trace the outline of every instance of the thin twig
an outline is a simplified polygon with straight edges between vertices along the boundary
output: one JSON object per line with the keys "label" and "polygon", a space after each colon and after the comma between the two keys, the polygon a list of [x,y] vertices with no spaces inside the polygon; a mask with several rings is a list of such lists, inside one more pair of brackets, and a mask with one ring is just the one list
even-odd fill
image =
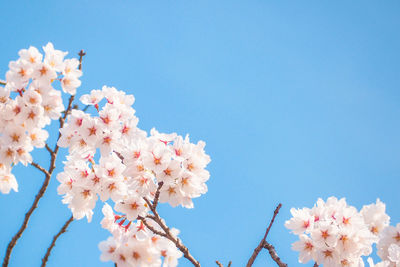
{"label": "thin twig", "polygon": [[[162,233],[164,237],[165,237],[174,243],[177,248],[183,253],[184,257],[190,261],[194,266],[199,267],[201,266],[199,262],[191,255],[188,249],[182,242],[180,239],[172,234],[170,229],[161,218],[158,213],[156,209],[159,196],[161,188],[163,184],[164,183],[160,182],[156,191],[153,204],[152,204],[150,200],[145,197],[143,198],[147,204],[154,215],[150,218],[160,226],[164,233]],[[149,228],[152,232],[158,234],[156,233],[161,231],[154,232],[152,229]]]}
{"label": "thin twig", "polygon": [[158,204],[160,193],[161,187],[163,186],[163,182],[162,181],[158,183],[158,188],[157,188],[153,202],[153,209],[156,209]]}
{"label": "thin twig", "polygon": [[275,250],[274,246],[273,246],[266,241],[264,243],[264,248],[267,249],[272,259],[277,263],[279,267],[286,267],[289,266],[285,263],[283,263],[277,254]]}
{"label": "thin twig", "polygon": [[51,244],[48,248],[44,257],[43,256],[41,267],[47,266],[46,265],[51,252],[54,247],[57,240],[60,236],[61,234],[65,233],[70,223],[74,220],[72,214],[71,216],[65,223],[58,233],[54,236]]}
{"label": "thin twig", "polygon": [[266,239],[273,223],[282,205],[283,204],[279,203],[274,212],[274,214],[266,231],[263,238],[260,242],[258,246],[254,249],[254,251],[247,264],[246,267],[251,267],[253,264],[260,251],[261,251],[266,241]]}
{"label": "thin twig", "polygon": [[6,85],[6,82],[2,80],[0,80],[0,85]]}
{"label": "thin twig", "polygon": [[223,263],[221,263],[217,260],[216,259],[216,264],[220,267],[225,267],[221,264]]}
{"label": "thin twig", "polygon": [[319,266],[316,262],[314,265],[314,267],[318,267]]}
{"label": "thin twig", "polygon": [[53,153],[53,151],[46,142],[45,146],[46,150],[51,154]]}
{"label": "thin twig", "polygon": [[167,237],[166,234],[158,230],[157,230],[148,223],[146,219],[140,216],[138,216],[138,219],[142,221],[145,226],[155,234],[165,237]]}
{"label": "thin twig", "polygon": [[[45,173],[45,178],[42,185],[33,202],[29,210],[25,215],[23,222],[18,231],[13,237],[9,243],[7,247],[3,262],[1,267],[7,267],[8,265],[11,253],[17,242],[27,227],[30,218],[35,209],[37,208],[39,200],[42,198],[49,184],[52,174],[55,169],[56,165],[55,166],[57,155],[58,155],[59,147],[57,143],[54,150],[52,150],[50,163],[49,168],[46,174]],[[65,120],[72,107],[72,103],[74,99],[74,95],[70,95],[68,106],[63,116],[59,119],[60,123],[59,128],[60,130],[64,125]],[[85,54],[82,49],[79,54],[80,58],[80,63],[79,67],[81,68],[82,59]],[[61,136],[61,133],[59,133],[57,142]]]}
{"label": "thin twig", "polygon": [[229,261],[228,266],[226,267],[231,267],[232,261]]}
{"label": "thin twig", "polygon": [[48,175],[48,171],[44,168],[38,164],[34,162],[31,162],[30,164],[42,172],[46,175]]}

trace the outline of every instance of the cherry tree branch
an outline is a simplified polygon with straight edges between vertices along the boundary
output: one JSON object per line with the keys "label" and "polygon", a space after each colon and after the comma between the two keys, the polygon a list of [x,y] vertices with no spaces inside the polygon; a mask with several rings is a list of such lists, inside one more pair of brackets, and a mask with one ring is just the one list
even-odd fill
{"label": "cherry tree branch", "polygon": [[45,146],[46,150],[50,153],[50,156],[53,152],[53,151],[46,142]]}
{"label": "cherry tree branch", "polygon": [[0,85],[6,85],[6,82],[2,80],[0,80]]}
{"label": "cherry tree branch", "polygon": [[272,259],[277,263],[279,267],[286,267],[289,266],[285,263],[283,263],[277,254],[273,245],[269,244],[266,240],[263,247],[268,250],[269,253]]}
{"label": "cherry tree branch", "polygon": [[[178,249],[183,253],[184,257],[190,261],[193,265],[197,267],[201,267],[200,263],[191,255],[187,247],[184,245],[180,239],[172,234],[170,229],[159,215],[156,209],[160,193],[161,187],[162,189],[163,184],[161,181],[158,185],[158,187],[152,204],[149,198],[148,200],[145,196],[144,199],[152,212],[154,216],[148,217],[150,218],[156,223],[160,226],[163,231],[163,233],[159,231],[158,230],[154,231],[156,229],[148,228],[154,233],[163,236],[173,242]],[[144,221],[146,220],[142,220],[143,223],[147,226]]]}
{"label": "cherry tree branch", "polygon": [[[216,259],[216,264],[220,267],[224,267],[222,263],[217,260]],[[229,261],[228,265],[226,266],[229,267],[230,267],[232,263],[232,261]]]}
{"label": "cherry tree branch", "polygon": [[263,239],[260,242],[258,246],[254,249],[253,253],[248,262],[246,266],[247,267],[251,267],[253,264],[258,255],[264,246],[266,242],[266,239],[277,215],[282,205],[283,204],[279,203],[274,212],[274,214],[264,235]]}
{"label": "cherry tree branch", "polygon": [[51,244],[48,248],[44,257],[43,256],[41,267],[45,267],[52,250],[54,247],[57,240],[61,235],[61,234],[65,233],[69,225],[74,219],[72,215],[71,216],[65,223],[58,233],[54,236]]}
{"label": "cherry tree branch", "polygon": [[[21,236],[26,229],[31,216],[37,207],[39,201],[43,196],[49,184],[51,177],[56,166],[56,159],[59,151],[59,147],[56,143],[55,149],[51,151],[51,155],[50,164],[48,169],[45,173],[45,178],[42,185],[33,202],[29,210],[25,215],[23,222],[18,231],[13,237],[7,246],[6,253],[3,260],[2,267],[7,267],[9,262],[10,256],[14,247]],[[69,99],[68,106],[63,115],[59,120],[60,122],[59,129],[61,129],[64,125],[65,120],[70,111],[72,107],[72,103],[74,99],[74,95],[71,95]],[[82,49],[79,54],[80,58],[79,60],[80,64],[79,67],[81,70],[82,59],[85,54]],[[57,140],[62,136],[60,132]],[[37,166],[33,165],[38,169],[38,164]]]}
{"label": "cherry tree branch", "polygon": [[31,162],[30,164],[42,172],[46,175],[48,175],[48,171],[40,165],[34,162]]}

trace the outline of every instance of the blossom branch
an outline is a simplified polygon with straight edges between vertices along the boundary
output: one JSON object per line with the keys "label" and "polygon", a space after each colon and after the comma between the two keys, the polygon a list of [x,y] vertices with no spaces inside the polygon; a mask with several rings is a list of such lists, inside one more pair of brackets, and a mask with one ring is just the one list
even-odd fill
{"label": "blossom branch", "polygon": [[142,221],[145,226],[155,234],[165,237],[167,237],[165,233],[162,232],[157,230],[148,223],[146,219],[140,216],[138,216],[138,219]]}
{"label": "blossom branch", "polygon": [[46,175],[48,175],[48,171],[40,165],[34,162],[31,162],[30,164],[42,172]]}
{"label": "blossom branch", "polygon": [[264,246],[266,242],[266,239],[277,215],[282,205],[283,204],[279,203],[274,212],[274,214],[266,231],[263,238],[260,242],[258,246],[254,249],[253,253],[248,262],[246,266],[247,267],[251,267],[253,264],[256,258]]}
{"label": "blossom branch", "polygon": [[277,263],[279,267],[286,267],[289,266],[285,263],[283,263],[277,254],[273,245],[269,244],[266,240],[263,247],[268,250],[269,253],[272,259]]}
{"label": "blossom branch", "polygon": [[57,240],[60,236],[61,234],[65,233],[70,223],[74,220],[72,214],[71,216],[65,223],[58,233],[54,236],[51,244],[48,248],[44,257],[43,256],[41,267],[47,266],[46,265],[51,252],[54,247]]}
{"label": "blossom branch", "polygon": [[[180,239],[172,234],[170,229],[161,218],[158,213],[156,209],[156,198],[158,202],[159,194],[159,192],[163,184],[159,183],[158,189],[157,189],[154,200],[153,205],[145,196],[144,199],[148,205],[149,205],[150,209],[154,215],[155,216],[151,217],[162,229],[164,232],[162,236],[166,237],[168,239],[173,242],[178,249],[183,253],[184,257],[190,261],[194,266],[199,267],[201,266],[199,262],[191,255],[188,249],[182,242]],[[160,231],[155,232],[151,229],[149,228],[153,233],[158,234],[156,233]]]}
{"label": "blossom branch", "polygon": [[[23,222],[18,231],[13,237],[7,246],[6,253],[3,260],[2,267],[7,267],[9,262],[10,256],[14,247],[21,236],[26,229],[30,218],[36,208],[37,208],[39,200],[42,198],[49,184],[52,174],[55,169],[56,165],[55,166],[57,156],[59,149],[58,143],[55,148],[50,154],[51,154],[50,164],[48,170],[45,174],[45,178],[42,185],[33,202],[29,210],[25,215]],[[72,107],[72,103],[74,99],[74,95],[70,95],[68,106],[63,115],[60,119],[59,129],[61,129],[64,125],[65,120]],[[80,58],[80,63],[79,67],[81,67],[82,59],[85,54],[82,49],[79,54]],[[57,140],[62,136],[60,132]]]}
{"label": "blossom branch", "polygon": [[163,186],[163,182],[162,181],[158,183],[158,188],[157,188],[153,202],[153,209],[155,210],[158,204],[160,193],[161,187]]}

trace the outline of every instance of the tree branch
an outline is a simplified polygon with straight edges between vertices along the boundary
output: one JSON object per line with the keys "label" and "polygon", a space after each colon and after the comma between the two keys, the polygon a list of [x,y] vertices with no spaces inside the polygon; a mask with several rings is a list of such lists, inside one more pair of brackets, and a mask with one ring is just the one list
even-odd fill
{"label": "tree branch", "polygon": [[256,258],[266,242],[266,239],[273,223],[282,205],[283,204],[279,203],[274,212],[274,214],[266,231],[263,238],[260,242],[258,246],[254,249],[254,251],[247,264],[246,267],[251,267],[253,264]]}
{"label": "tree branch", "polygon": [[[222,263],[221,263],[217,260],[216,259],[216,264],[220,267],[224,267]],[[229,267],[230,267],[232,263],[232,261],[229,261],[228,265],[226,266]]]}
{"label": "tree branch", "polygon": [[49,174],[47,170],[38,164],[34,162],[31,162],[30,164],[42,172],[47,176]]}
{"label": "tree branch", "polygon": [[2,80],[0,80],[0,85],[6,85],[6,82]]}
{"label": "tree branch", "polygon": [[41,267],[45,267],[51,252],[54,247],[57,240],[61,235],[61,234],[65,233],[70,223],[74,220],[72,214],[71,216],[65,223],[58,233],[54,236],[51,244],[48,248],[44,257],[43,256]]}
{"label": "tree branch", "polygon": [[[159,192],[163,184],[160,182],[157,190],[155,196],[153,204],[145,197],[144,198],[150,209],[154,215],[155,216],[151,217],[162,229],[164,232],[162,236],[166,237],[168,239],[173,242],[178,249],[183,253],[184,257],[190,261],[194,266],[199,267],[201,266],[199,262],[191,255],[188,249],[182,242],[179,238],[174,236],[171,232],[170,229],[161,218],[158,213],[154,204],[158,204],[154,201],[159,198]],[[152,232],[158,234],[152,230],[149,228]]]}
{"label": "tree branch", "polygon": [[50,153],[50,156],[53,152],[53,151],[46,142],[45,146],[46,150]]}
{"label": "tree branch", "polygon": [[161,187],[163,186],[163,182],[162,181],[158,183],[158,188],[157,188],[153,202],[153,209],[155,210],[157,207],[159,199]]}
{"label": "tree branch", "polygon": [[[39,200],[42,198],[49,184],[51,177],[56,166],[55,164],[59,149],[59,147],[56,143],[55,149],[51,153],[51,158],[49,168],[45,175],[45,179],[30,208],[25,215],[23,222],[18,231],[13,237],[7,246],[6,253],[3,260],[2,267],[7,267],[8,265],[11,253],[17,242],[27,227],[30,218],[35,209],[37,208]],[[59,129],[61,129],[64,125],[65,120],[72,107],[72,103],[74,99],[74,95],[70,95],[68,106],[63,115],[59,120],[60,122]],[[81,69],[82,59],[85,54],[82,49],[79,54],[80,58],[80,64],[79,66]],[[61,136],[61,133],[59,133],[57,142]]]}
{"label": "tree branch", "polygon": [[267,249],[272,259],[277,263],[279,267],[285,267],[289,266],[287,264],[282,262],[280,258],[278,256],[273,245],[270,244],[266,241],[265,240],[264,247],[266,249]]}

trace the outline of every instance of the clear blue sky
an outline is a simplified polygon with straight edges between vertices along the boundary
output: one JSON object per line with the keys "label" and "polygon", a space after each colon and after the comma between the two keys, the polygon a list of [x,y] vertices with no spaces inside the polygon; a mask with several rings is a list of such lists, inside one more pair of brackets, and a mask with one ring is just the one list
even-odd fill
{"label": "clear blue sky", "polygon": [[[206,267],[213,266],[216,259],[226,262],[231,259],[234,266],[244,266],[261,237],[276,205],[282,201],[283,206],[268,240],[275,245],[280,257],[291,266],[297,266],[297,254],[289,248],[295,238],[283,226],[291,207],[312,206],[318,197],[326,198],[330,196],[346,197],[349,203],[359,208],[380,198],[385,202],[393,223],[400,222],[400,122],[400,2],[396,1],[210,1],[148,1],[120,0],[20,1],[0,1],[0,78],[4,77],[9,61],[16,58],[18,50],[33,45],[39,47],[50,41],[59,49],[75,54],[82,48],[88,53],[84,60],[81,94],[104,85],[114,86],[135,95],[139,127],[148,130],[154,127],[165,132],[189,133],[194,140],[206,140],[206,152],[211,156],[209,192],[195,201],[195,208],[191,210],[163,206],[161,212],[168,224],[181,230],[180,236],[196,258]],[[9,267],[38,266],[52,237],[71,214],[56,192],[58,181],[54,178],[31,221],[28,229],[15,248]],[[98,225],[102,217],[99,202],[91,224],[84,220],[73,222],[68,233],[57,242],[48,266],[113,266],[110,262],[100,263],[97,244],[110,234]],[[19,167],[14,170],[21,192],[0,196],[0,251],[3,258],[7,243],[15,233],[43,180],[42,175],[34,169]],[[264,250],[254,266],[275,266]],[[46,163],[46,152],[34,154]],[[179,266],[192,266],[182,259]],[[60,154],[59,167],[65,154]]]}

